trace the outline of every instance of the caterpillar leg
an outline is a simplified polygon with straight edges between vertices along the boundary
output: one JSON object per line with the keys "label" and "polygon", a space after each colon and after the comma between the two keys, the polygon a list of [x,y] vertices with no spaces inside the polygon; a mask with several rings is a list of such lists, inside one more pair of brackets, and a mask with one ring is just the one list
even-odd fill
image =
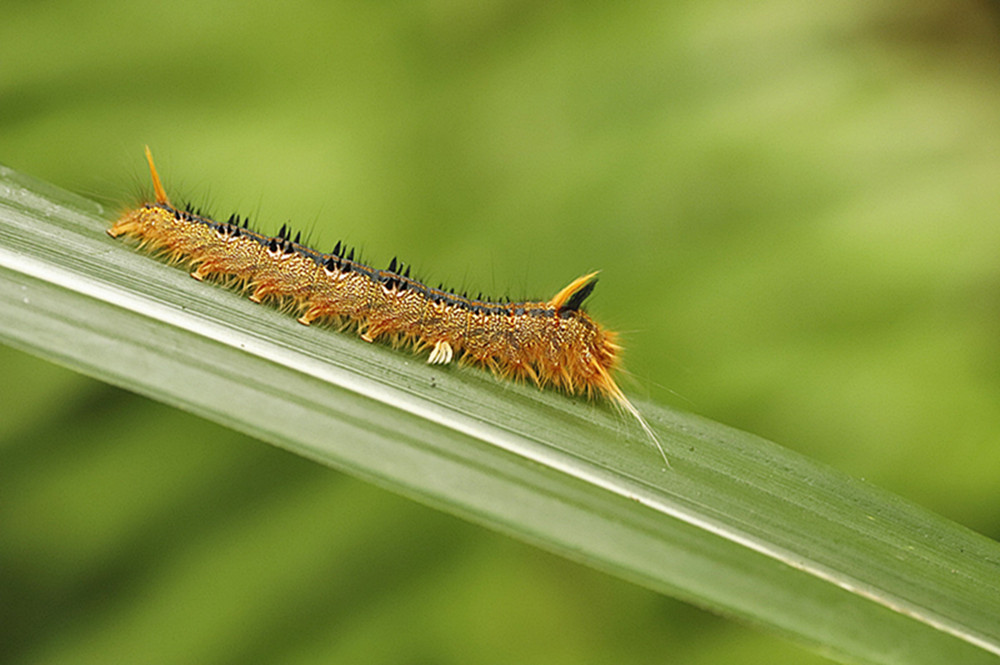
{"label": "caterpillar leg", "polygon": [[436,342],[428,360],[428,364],[447,364],[452,361],[454,353],[450,344],[446,341],[440,341]]}

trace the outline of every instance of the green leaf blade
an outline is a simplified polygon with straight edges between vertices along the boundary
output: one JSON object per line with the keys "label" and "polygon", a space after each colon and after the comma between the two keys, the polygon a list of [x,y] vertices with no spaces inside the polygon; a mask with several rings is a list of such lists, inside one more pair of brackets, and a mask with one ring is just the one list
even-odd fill
{"label": "green leaf blade", "polygon": [[304,328],[274,310],[256,306],[226,290],[198,283],[104,235],[110,215],[95,205],[6,170],[0,176],[0,339],[49,359],[185,409],[440,508],[636,582],[791,635],[832,655],[864,662],[996,662],[1000,649],[1000,552],[998,544],[897,498],[751,435],[694,416],[647,405],[640,407],[663,440],[674,468],[666,470],[640,430],[606,407],[501,382],[478,370],[427,367],[422,359],[319,328]]}

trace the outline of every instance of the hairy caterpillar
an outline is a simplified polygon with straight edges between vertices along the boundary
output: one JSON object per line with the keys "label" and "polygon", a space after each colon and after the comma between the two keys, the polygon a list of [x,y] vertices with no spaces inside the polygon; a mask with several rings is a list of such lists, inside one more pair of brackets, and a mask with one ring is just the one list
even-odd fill
{"label": "hairy caterpillar", "polygon": [[568,393],[604,396],[635,418],[667,462],[662,446],[644,418],[619,388],[612,375],[621,362],[617,334],[603,328],[580,308],[597,283],[596,272],[577,278],[547,301],[494,302],[429,287],[410,276],[410,268],[393,258],[386,270],[375,269],[354,260],[354,251],[338,243],[331,253],[321,253],[300,244],[301,236],[283,227],[274,238],[249,229],[247,221],[233,215],[225,222],[217,222],[190,208],[175,208],[168,199],[147,146],[146,152],[156,199],[124,214],[106,231],[112,237],[129,236],[137,238],[140,246],[193,269],[191,276],[199,280],[215,276],[247,293],[253,302],[277,301],[296,314],[303,325],[320,319],[356,329],[365,342],[385,338],[395,346],[408,346],[419,352],[430,349],[429,364],[448,364],[454,359],[486,367],[499,377],[531,380],[540,386],[553,386]]}

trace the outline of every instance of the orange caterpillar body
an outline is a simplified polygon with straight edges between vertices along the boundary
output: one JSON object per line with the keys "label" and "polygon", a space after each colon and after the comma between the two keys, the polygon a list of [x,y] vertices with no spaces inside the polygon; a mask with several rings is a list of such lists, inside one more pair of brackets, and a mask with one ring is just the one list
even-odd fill
{"label": "orange caterpillar body", "polygon": [[663,455],[659,441],[611,376],[620,361],[616,333],[604,329],[580,308],[596,284],[596,272],[576,279],[548,301],[501,303],[469,298],[427,286],[409,276],[409,270],[393,259],[387,270],[377,270],[354,260],[354,252],[341,249],[340,242],[330,254],[319,253],[303,245],[284,228],[273,238],[251,230],[235,216],[221,223],[192,211],[175,208],[167,197],[147,147],[146,151],[157,200],[126,213],[107,231],[111,237],[132,236],[140,240],[140,246],[164,254],[169,261],[190,266],[195,279],[218,276],[248,292],[255,303],[273,299],[297,313],[301,324],[324,320],[355,327],[366,342],[385,337],[395,345],[405,344],[419,351],[430,349],[429,364],[446,364],[455,359],[485,366],[498,376],[519,379],[529,378],[540,386],[552,385],[568,392],[605,396],[635,417]]}

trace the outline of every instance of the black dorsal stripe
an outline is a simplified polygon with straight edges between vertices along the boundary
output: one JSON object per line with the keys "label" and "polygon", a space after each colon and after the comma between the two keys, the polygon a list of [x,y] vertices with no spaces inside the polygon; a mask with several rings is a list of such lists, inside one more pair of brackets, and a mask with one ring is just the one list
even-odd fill
{"label": "black dorsal stripe", "polygon": [[[330,254],[322,254],[301,245],[302,232],[293,232],[290,224],[283,224],[275,236],[267,236],[249,228],[251,219],[234,213],[225,223],[216,222],[190,203],[179,208],[163,202],[156,202],[148,206],[161,208],[178,219],[206,225],[220,232],[245,237],[258,243],[272,252],[288,254],[297,253],[313,260],[319,265],[331,271],[342,271],[360,273],[372,280],[403,291],[414,290],[421,293],[432,302],[443,303],[472,311],[498,315],[525,315],[535,317],[551,317],[557,314],[555,310],[544,307],[540,309],[520,307],[529,304],[545,304],[526,301],[513,302],[508,298],[493,300],[483,297],[482,292],[473,300],[467,293],[457,294],[440,285],[435,290],[411,275],[411,266],[406,264],[397,257],[393,257],[386,271],[376,270],[362,263],[360,255],[355,260],[356,249],[339,240]],[[593,290],[597,280],[595,279],[582,287],[567,300],[559,311],[567,313],[577,310]]]}

